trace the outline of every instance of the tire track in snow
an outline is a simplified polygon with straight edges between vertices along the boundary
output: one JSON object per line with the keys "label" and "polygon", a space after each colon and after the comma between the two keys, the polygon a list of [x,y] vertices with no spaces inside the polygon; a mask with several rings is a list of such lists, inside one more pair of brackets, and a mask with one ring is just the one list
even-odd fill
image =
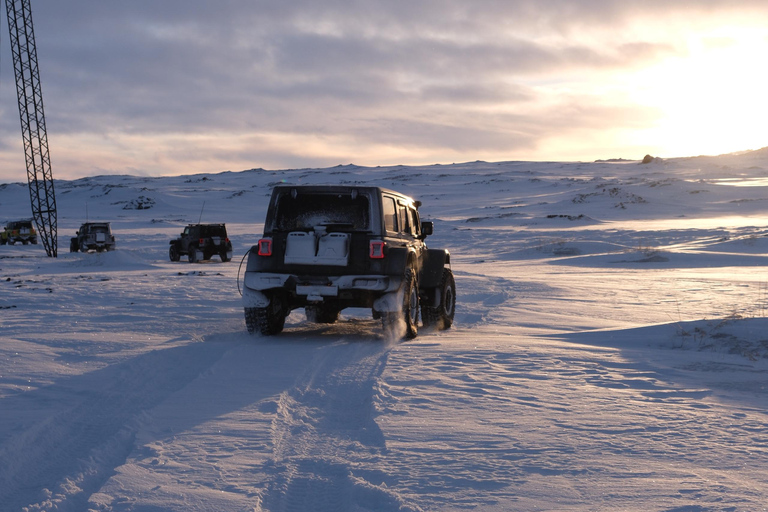
{"label": "tire track in snow", "polygon": [[[17,395],[0,401],[0,493],[0,502],[6,510],[42,510],[77,511],[85,509],[89,495],[103,484],[131,452],[136,428],[135,421],[141,414],[193,380],[221,357],[229,346],[222,343],[191,343],[170,349],[152,351],[125,362],[57,383],[51,387]],[[51,415],[51,403],[58,403],[55,414]],[[1,461],[14,461],[8,465]]]}
{"label": "tire track in snow", "polygon": [[407,504],[383,485],[382,476],[357,469],[363,466],[368,467],[386,451],[384,436],[375,421],[375,396],[379,378],[384,369],[390,349],[384,342],[358,343],[338,343],[323,348],[309,369],[298,379],[293,387],[280,395],[277,413],[272,425],[273,457],[270,463],[274,479],[267,487],[263,502],[267,510],[285,512],[316,510],[334,510],[340,512],[373,508],[384,510],[420,510]]}

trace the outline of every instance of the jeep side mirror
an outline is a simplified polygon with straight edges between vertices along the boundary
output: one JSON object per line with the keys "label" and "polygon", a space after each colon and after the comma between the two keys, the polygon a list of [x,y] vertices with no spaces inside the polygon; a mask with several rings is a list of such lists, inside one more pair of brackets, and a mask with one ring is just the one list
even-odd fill
{"label": "jeep side mirror", "polygon": [[421,224],[421,231],[422,237],[425,237],[433,234],[433,230],[434,226],[432,221],[422,221]]}

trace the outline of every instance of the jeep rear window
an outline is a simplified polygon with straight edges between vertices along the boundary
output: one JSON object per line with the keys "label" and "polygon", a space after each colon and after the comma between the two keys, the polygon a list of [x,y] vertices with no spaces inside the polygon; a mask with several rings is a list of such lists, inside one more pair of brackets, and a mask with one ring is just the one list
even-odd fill
{"label": "jeep rear window", "polygon": [[209,237],[217,237],[226,238],[226,228],[223,226],[210,225],[208,226],[200,226],[200,236],[204,238]]}
{"label": "jeep rear window", "polygon": [[294,198],[287,194],[283,195],[278,201],[276,215],[276,229],[285,231],[310,230],[317,226],[328,226],[335,229],[352,230],[368,230],[370,221],[370,209],[368,197],[362,194],[355,194],[354,198],[349,194],[327,193],[310,193],[308,194],[299,194]]}
{"label": "jeep rear window", "polygon": [[110,232],[110,226],[107,224],[92,224],[88,226],[88,231],[91,233],[105,232],[108,233]]}

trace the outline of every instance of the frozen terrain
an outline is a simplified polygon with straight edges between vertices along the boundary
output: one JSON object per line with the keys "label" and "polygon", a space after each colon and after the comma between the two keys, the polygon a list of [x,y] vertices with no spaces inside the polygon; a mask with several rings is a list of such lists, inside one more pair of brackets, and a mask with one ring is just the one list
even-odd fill
{"label": "frozen terrain", "polygon": [[[444,166],[363,168],[352,165],[317,170],[251,171],[166,178],[107,176],[55,182],[59,220],[59,258],[47,258],[41,246],[0,246],[0,511],[273,511],[663,511],[668,512],[759,511],[768,508],[768,149],[743,154],[652,161],[466,163]],[[307,324],[302,311],[293,311],[281,335],[263,339],[246,334],[238,289],[239,262],[260,234],[272,183],[372,183],[412,194],[423,202],[422,215],[436,223],[429,245],[451,250],[458,295],[456,324],[446,332],[423,332],[412,342],[389,342],[366,310],[345,311],[336,325]],[[170,263],[167,242],[197,220],[226,223],[236,252],[232,262]],[[118,248],[110,254],[68,253],[69,239],[85,219],[111,221]],[[0,222],[31,216],[26,184],[0,184]]]}

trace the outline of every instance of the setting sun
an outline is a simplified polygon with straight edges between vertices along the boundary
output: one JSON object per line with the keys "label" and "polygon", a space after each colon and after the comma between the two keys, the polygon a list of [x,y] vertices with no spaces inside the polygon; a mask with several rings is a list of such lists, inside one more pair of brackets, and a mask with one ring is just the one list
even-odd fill
{"label": "setting sun", "polygon": [[716,154],[758,148],[766,145],[764,129],[768,108],[765,96],[768,85],[768,71],[762,63],[768,45],[763,31],[748,30],[741,28],[715,32],[690,38],[687,48],[687,54],[669,58],[649,69],[645,69],[632,76],[634,97],[638,104],[658,112],[659,117],[656,125],[635,133],[631,142],[656,147],[661,155],[675,155]]}

